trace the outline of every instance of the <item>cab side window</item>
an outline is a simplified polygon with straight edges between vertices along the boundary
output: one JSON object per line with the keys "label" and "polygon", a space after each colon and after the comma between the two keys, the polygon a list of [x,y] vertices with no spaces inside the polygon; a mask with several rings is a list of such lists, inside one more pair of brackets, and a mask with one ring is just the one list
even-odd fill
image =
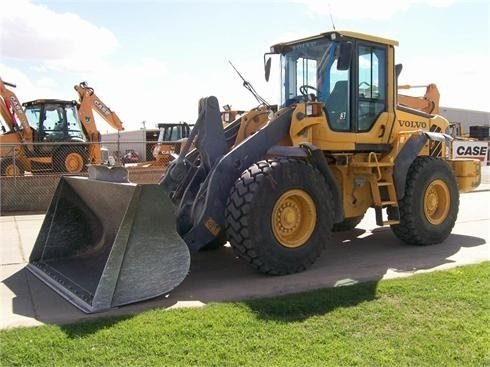
{"label": "cab side window", "polygon": [[358,98],[359,102],[358,107],[358,131],[362,132],[369,131],[380,114],[386,110],[386,48],[377,46],[360,44],[358,47],[358,53],[359,57],[358,64]]}

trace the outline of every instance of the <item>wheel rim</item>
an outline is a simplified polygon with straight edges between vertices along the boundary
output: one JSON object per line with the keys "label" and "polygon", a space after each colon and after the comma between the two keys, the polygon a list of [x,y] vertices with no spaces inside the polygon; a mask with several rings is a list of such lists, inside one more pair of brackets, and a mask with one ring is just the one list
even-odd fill
{"label": "wheel rim", "polygon": [[316,224],[316,208],[314,202],[309,194],[302,190],[294,189],[286,192],[278,199],[273,209],[272,216],[272,228],[275,238],[284,246],[290,248],[296,248],[301,246],[309,239],[313,232]]}
{"label": "wheel rim", "polygon": [[19,167],[17,165],[13,164],[8,164],[5,169],[5,176],[19,176],[21,175],[21,171]]}
{"label": "wheel rim", "polygon": [[438,179],[434,181],[428,186],[424,196],[424,212],[425,216],[430,223],[434,225],[440,224],[446,219],[449,212],[450,204],[450,196],[449,189],[447,185],[444,181]]}
{"label": "wheel rim", "polygon": [[68,173],[77,173],[82,171],[84,165],[84,161],[82,156],[80,154],[76,153],[71,153],[66,156],[65,161],[65,167]]}

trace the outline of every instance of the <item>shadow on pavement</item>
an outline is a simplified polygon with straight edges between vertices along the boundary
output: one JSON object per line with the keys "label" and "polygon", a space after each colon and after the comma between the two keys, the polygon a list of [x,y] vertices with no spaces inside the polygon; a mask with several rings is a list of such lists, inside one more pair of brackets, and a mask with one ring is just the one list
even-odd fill
{"label": "shadow on pavement", "polygon": [[[269,298],[245,301],[248,306],[262,319],[288,322],[301,321],[313,316],[323,315],[339,308],[351,307],[367,301],[375,300],[378,283],[388,272],[409,274],[421,270],[426,270],[454,262],[450,258],[462,249],[478,246],[486,243],[484,239],[476,237],[453,234],[442,244],[430,246],[410,246],[393,237],[390,228],[378,228],[373,231],[369,238],[361,238],[366,232],[358,229],[348,232],[339,233],[335,234],[336,243],[323,253],[323,261],[331,266],[313,266],[312,272],[329,272],[331,277],[330,287],[314,293],[290,294],[283,297],[281,302],[277,302],[277,298]],[[330,260],[324,259],[330,255]]]}
{"label": "shadow on pavement", "polygon": [[257,316],[259,319],[287,322],[294,322],[303,321],[313,316],[319,316],[324,315],[339,308],[345,308],[355,306],[361,303],[376,299],[377,281],[368,281],[348,286],[329,288],[297,294],[281,296],[279,300],[276,298],[267,298],[254,300],[244,301]]}
{"label": "shadow on pavement", "polygon": [[[378,281],[389,272],[412,272],[454,262],[451,257],[463,249],[485,244],[485,240],[477,237],[453,234],[442,244],[424,247],[405,245],[394,236],[389,228],[382,228],[369,232],[359,229],[334,234],[332,242],[325,250],[319,260],[306,272],[285,276],[268,276],[260,274],[236,257],[229,246],[213,251],[193,253],[190,273],[181,285],[168,295],[95,315],[86,315],[64,300],[32,275],[24,268],[2,281],[15,295],[12,302],[12,314],[27,316],[47,324],[67,324],[85,319],[104,318],[91,322],[89,328],[72,325],[62,326],[68,335],[78,336],[82,333],[91,333],[137,313],[156,308],[167,308],[177,305],[188,305],[193,302],[204,304],[215,302],[247,300],[247,304],[259,313],[260,317],[284,320],[298,320],[329,312],[339,307],[351,307],[363,302],[375,299]],[[278,308],[276,303],[258,299],[302,292],[331,287],[337,287],[324,292],[324,302],[308,302],[308,294],[296,303],[293,296],[288,297]],[[353,285],[352,287],[338,287],[338,285]]]}

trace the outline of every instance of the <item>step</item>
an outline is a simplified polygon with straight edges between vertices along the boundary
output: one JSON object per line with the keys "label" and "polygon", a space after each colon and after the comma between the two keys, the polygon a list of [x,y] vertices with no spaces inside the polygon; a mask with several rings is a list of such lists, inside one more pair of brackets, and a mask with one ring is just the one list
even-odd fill
{"label": "step", "polygon": [[398,220],[385,220],[387,221],[383,221],[383,225],[393,225],[398,224],[401,222]]}
{"label": "step", "polygon": [[397,206],[397,201],[382,201],[381,204],[383,206]]}

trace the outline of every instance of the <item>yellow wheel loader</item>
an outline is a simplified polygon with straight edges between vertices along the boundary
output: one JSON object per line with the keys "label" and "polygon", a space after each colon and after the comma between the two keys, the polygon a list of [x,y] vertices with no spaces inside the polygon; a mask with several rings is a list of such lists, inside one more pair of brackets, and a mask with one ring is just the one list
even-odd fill
{"label": "yellow wheel loader", "polygon": [[[89,178],[66,177],[60,182],[30,257],[28,268],[60,294],[85,312],[96,312],[167,293],[183,281],[190,267],[189,250],[195,251],[208,247],[216,247],[228,241],[238,256],[260,272],[281,275],[303,271],[313,264],[330,241],[332,229],[347,230],[355,227],[369,208],[374,208],[377,225],[390,225],[395,235],[404,242],[416,245],[430,245],[443,242],[451,232],[457,217],[460,191],[470,191],[479,185],[481,165],[476,160],[446,160],[446,144],[450,137],[444,133],[449,124],[444,118],[397,105],[397,76],[394,57],[395,41],[351,32],[332,31],[299,40],[273,45],[269,54],[279,55],[281,62],[282,102],[278,111],[241,139],[237,139],[247,114],[223,127],[217,98],[209,97],[200,100],[197,121],[179,156],[170,165],[158,185],[138,185],[123,181],[126,175],[106,167],[90,166]],[[266,79],[270,72],[271,58],[265,57]]]}

